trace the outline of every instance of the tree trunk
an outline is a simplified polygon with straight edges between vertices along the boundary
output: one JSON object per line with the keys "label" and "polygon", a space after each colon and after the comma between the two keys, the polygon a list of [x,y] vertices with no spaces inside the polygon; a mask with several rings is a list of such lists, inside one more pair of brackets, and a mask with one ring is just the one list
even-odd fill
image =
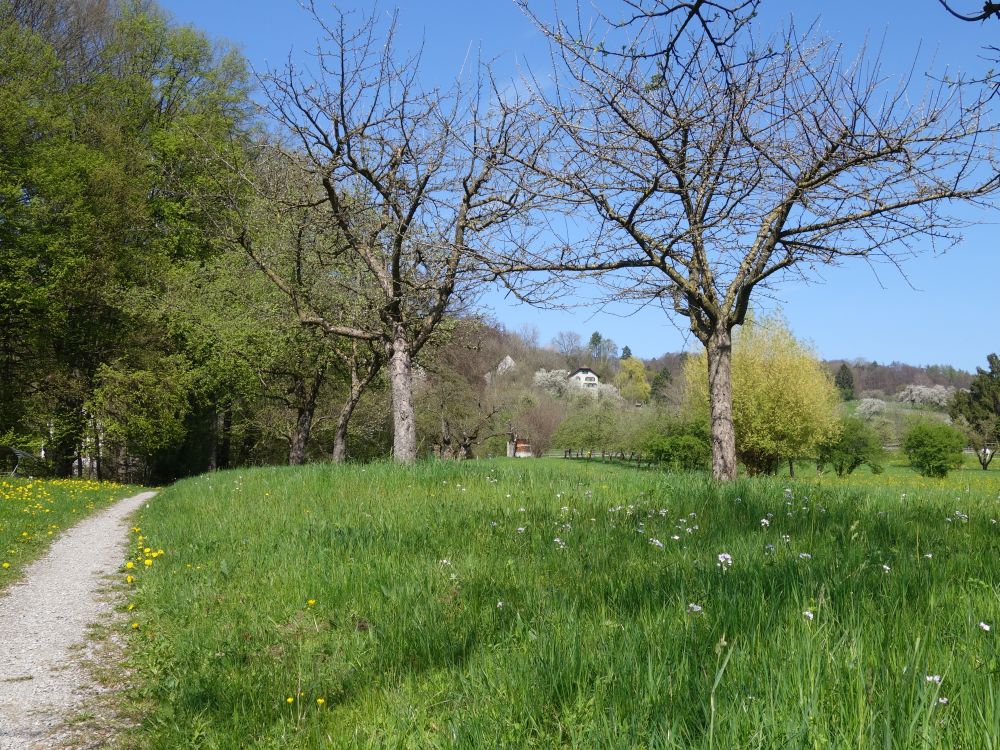
{"label": "tree trunk", "polygon": [[352,382],[351,390],[340,411],[335,429],[333,449],[331,455],[331,460],[335,463],[343,463],[346,459],[346,450],[349,424],[363,391]]}
{"label": "tree trunk", "polygon": [[214,409],[212,418],[211,441],[208,453],[208,471],[214,471],[228,468],[230,463],[232,414],[229,406],[220,410],[217,404]]}
{"label": "tree trunk", "polygon": [[712,469],[713,479],[727,481],[736,479],[737,469],[732,404],[732,390],[731,367],[732,349],[731,332],[726,326],[712,333],[706,345],[708,368],[709,403],[711,419]]}
{"label": "tree trunk", "polygon": [[95,477],[98,482],[103,481],[103,463],[101,453],[102,446],[100,437],[95,426],[94,441],[94,463],[96,475]]}
{"label": "tree trunk", "polygon": [[415,461],[416,455],[416,436],[413,391],[412,361],[409,344],[403,331],[398,330],[394,338],[389,368],[392,395],[393,429],[393,457],[395,461],[407,463]]}
{"label": "tree trunk", "polygon": [[310,438],[314,414],[320,393],[325,377],[325,368],[321,367],[307,386],[304,378],[300,378],[296,384],[296,392],[300,399],[297,409],[296,421],[293,432],[288,461],[289,465],[301,465],[305,463],[306,449]]}
{"label": "tree trunk", "polygon": [[313,413],[311,408],[303,406],[297,410],[297,417],[292,436],[288,458],[288,465],[293,466],[305,464],[305,452],[311,432]]}

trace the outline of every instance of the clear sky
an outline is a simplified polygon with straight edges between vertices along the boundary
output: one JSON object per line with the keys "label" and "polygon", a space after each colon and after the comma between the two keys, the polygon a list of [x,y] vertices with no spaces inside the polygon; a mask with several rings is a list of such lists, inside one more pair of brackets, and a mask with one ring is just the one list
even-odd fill
{"label": "clear sky", "polygon": [[[791,284],[781,288],[778,303],[796,335],[812,342],[821,356],[927,364],[948,364],[966,369],[985,364],[986,354],[1000,350],[1000,294],[1000,254],[997,241],[1000,213],[963,213],[976,224],[964,231],[964,241],[944,255],[925,254],[907,265],[908,282],[891,270],[876,276],[862,263],[825,271],[822,284]],[[757,34],[766,34],[791,15],[800,28],[818,20],[820,30],[852,52],[865,42],[883,48],[883,65],[887,72],[904,74],[918,55],[918,70],[981,72],[989,67],[982,48],[1000,44],[1000,23],[970,24],[951,18],[936,0],[841,0],[837,2],[763,0]],[[455,78],[470,50],[496,60],[501,72],[513,76],[518,66],[543,67],[546,50],[536,31],[510,0],[390,0],[377,6],[385,12],[400,8],[400,47],[423,45],[423,73],[432,81],[444,83]],[[306,62],[317,31],[294,0],[159,0],[177,22],[194,24],[213,37],[235,44],[257,69],[280,66],[291,55],[299,64]],[[488,294],[483,303],[507,328],[535,327],[543,344],[560,330],[577,330],[585,340],[596,329],[644,358],[697,345],[683,333],[686,321],[669,319],[659,308],[624,317],[625,310],[575,310],[571,312],[539,310],[508,302],[499,294]],[[344,0],[339,8],[368,10],[372,3]],[[954,0],[954,5],[971,11],[982,5],[976,0]],[[552,7],[551,0],[534,3],[544,10]],[[593,0],[603,8],[618,0]]]}

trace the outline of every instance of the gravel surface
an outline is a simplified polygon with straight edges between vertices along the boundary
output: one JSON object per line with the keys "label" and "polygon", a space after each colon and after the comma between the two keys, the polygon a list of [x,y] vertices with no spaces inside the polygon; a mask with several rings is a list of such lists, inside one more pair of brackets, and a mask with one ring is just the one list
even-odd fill
{"label": "gravel surface", "polygon": [[104,577],[122,565],[128,540],[128,516],[156,494],[145,492],[120,501],[68,530],[55,541],[46,555],[26,568],[24,581],[11,587],[5,597],[0,593],[0,750],[23,750],[51,747],[51,734],[78,709],[95,688],[80,660],[88,626],[97,622],[113,605],[106,595],[108,584]]}

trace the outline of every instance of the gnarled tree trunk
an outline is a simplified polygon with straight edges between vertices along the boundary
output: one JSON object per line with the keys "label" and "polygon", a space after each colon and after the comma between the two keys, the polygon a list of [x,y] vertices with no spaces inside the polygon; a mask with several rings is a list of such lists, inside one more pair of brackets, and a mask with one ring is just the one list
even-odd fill
{"label": "gnarled tree trunk", "polygon": [[413,388],[412,360],[409,343],[403,331],[399,329],[394,337],[389,367],[392,396],[393,428],[393,459],[398,462],[413,462],[416,457],[416,436]]}
{"label": "gnarled tree trunk", "polygon": [[732,357],[732,334],[728,327],[723,326],[711,334],[706,344],[708,367],[708,385],[711,428],[712,454],[712,477],[719,480],[731,480],[736,477],[737,471],[734,424],[733,419],[731,363]]}

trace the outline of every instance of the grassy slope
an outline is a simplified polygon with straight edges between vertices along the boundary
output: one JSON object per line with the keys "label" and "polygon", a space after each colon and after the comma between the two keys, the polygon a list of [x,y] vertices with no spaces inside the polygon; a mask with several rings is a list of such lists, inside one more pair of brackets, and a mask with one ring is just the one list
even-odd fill
{"label": "grassy slope", "polygon": [[[1000,535],[997,473],[958,472],[947,482],[862,476],[853,481],[744,481],[720,488],[696,476],[667,476],[593,464],[553,461],[496,462],[256,470],[216,474],[178,483],[143,512],[136,552],[132,647],[136,696],[146,701],[139,742],[157,748],[434,747],[977,747],[1000,747]],[[144,566],[143,548],[166,551]],[[721,553],[733,556],[727,572],[716,565]]]}
{"label": "grassy slope", "polygon": [[44,553],[57,535],[91,513],[132,492],[136,488],[110,483],[85,480],[54,480],[0,479],[0,591],[19,577],[24,566]]}

